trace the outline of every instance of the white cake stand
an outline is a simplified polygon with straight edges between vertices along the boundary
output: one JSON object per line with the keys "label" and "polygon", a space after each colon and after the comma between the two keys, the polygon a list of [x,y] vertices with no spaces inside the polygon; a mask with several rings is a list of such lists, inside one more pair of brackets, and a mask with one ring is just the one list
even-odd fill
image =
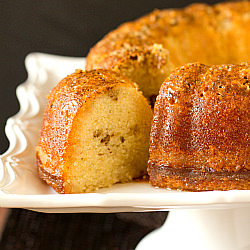
{"label": "white cake stand", "polygon": [[26,59],[26,66],[28,73],[28,80],[17,88],[17,94],[20,104],[20,109],[19,113],[7,121],[6,132],[10,145],[8,151],[0,157],[0,207],[17,208],[23,208],[39,212],[56,213],[76,213],[83,212],[102,213],[125,212],[166,211],[170,211],[169,216],[163,226],[146,236],[138,245],[136,250],[159,249],[198,249],[243,250],[250,249],[250,190],[243,190],[200,192],[180,192],[154,188],[146,183],[138,183],[117,184],[107,189],[102,189],[95,193],[66,195],[60,195],[56,193],[39,179],[36,168],[35,155],[35,147],[37,143],[44,109],[46,102],[46,96],[59,80],[71,73],[77,68],[85,68],[85,58],[73,58],[37,53],[32,53]]}
{"label": "white cake stand", "polygon": [[161,228],[154,231],[144,238],[139,244],[136,249],[137,250],[166,249],[177,250],[181,249],[206,250],[250,250],[250,208],[213,209],[212,207],[209,209],[181,209],[171,210],[166,221]]}

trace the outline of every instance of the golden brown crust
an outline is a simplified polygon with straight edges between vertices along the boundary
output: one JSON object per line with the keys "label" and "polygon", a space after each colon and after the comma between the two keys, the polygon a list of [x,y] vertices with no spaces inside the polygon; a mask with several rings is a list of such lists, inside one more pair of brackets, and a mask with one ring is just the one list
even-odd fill
{"label": "golden brown crust", "polygon": [[[165,181],[160,186],[180,189],[182,184],[182,189],[193,189],[194,185],[199,186],[199,190],[206,190],[202,183],[210,178],[214,177],[217,182],[213,182],[208,188],[224,188],[225,183],[231,183],[227,189],[241,188],[250,189],[250,90],[250,65],[246,63],[235,65],[224,65],[208,67],[199,63],[194,63],[185,65],[174,71],[162,86],[155,106],[154,115],[151,131],[150,152],[149,166],[148,170],[151,175],[151,183],[159,186],[161,181]],[[185,178],[181,182],[181,177],[177,174],[182,171],[204,173],[199,178],[194,180]],[[177,176],[171,179],[166,176],[170,170]],[[239,173],[243,180],[244,185],[237,181]],[[234,185],[232,182],[232,176],[236,177]]]}
{"label": "golden brown crust", "polygon": [[[148,53],[154,54],[152,47],[155,45],[160,45],[169,52],[169,56],[172,63],[175,67],[180,66],[186,63],[198,61],[207,64],[238,63],[244,61],[250,60],[250,53],[248,43],[249,39],[248,28],[250,24],[250,5],[249,1],[243,1],[239,2],[222,3],[212,6],[205,4],[193,4],[183,9],[176,9],[156,10],[151,13],[132,22],[125,23],[107,35],[91,49],[87,57],[87,69],[100,68],[113,69],[127,67],[129,60],[132,65],[134,60],[142,61],[143,54]],[[162,56],[155,56],[158,63],[158,67],[154,67],[155,63],[150,65],[156,69],[163,69],[168,59],[165,54]]]}
{"label": "golden brown crust", "polygon": [[176,9],[156,10],[149,14],[134,21],[123,24],[113,31],[108,34],[91,49],[87,57],[87,63],[86,67],[88,70],[98,68],[111,69],[127,77],[138,84],[140,89],[153,107],[155,96],[158,95],[161,84],[174,69],[186,63],[199,62],[207,65],[211,65],[235,63],[250,61],[250,45],[249,47],[250,34],[248,31],[250,24],[250,1],[235,2],[222,3],[211,6],[206,4],[194,4],[182,9]]}
{"label": "golden brown crust", "polygon": [[72,74],[64,78],[51,92],[48,101],[47,107],[44,114],[42,127],[37,151],[38,167],[41,178],[50,184],[59,192],[64,193],[64,190],[62,185],[64,178],[62,168],[65,161],[65,156],[67,153],[68,142],[74,120],[78,113],[84,110],[88,102],[92,100],[98,93],[102,93],[119,85],[130,85],[137,88],[135,84],[126,78],[114,72],[100,69],[100,70],[87,71],[77,70]]}
{"label": "golden brown crust", "polygon": [[39,152],[37,152],[36,156],[37,160],[37,166],[39,175],[41,178],[43,180],[54,189],[59,193],[64,193],[63,180],[60,176],[60,175],[53,174],[49,171],[47,169],[46,164],[44,164],[39,155],[39,153],[41,154],[41,152],[37,153]]}

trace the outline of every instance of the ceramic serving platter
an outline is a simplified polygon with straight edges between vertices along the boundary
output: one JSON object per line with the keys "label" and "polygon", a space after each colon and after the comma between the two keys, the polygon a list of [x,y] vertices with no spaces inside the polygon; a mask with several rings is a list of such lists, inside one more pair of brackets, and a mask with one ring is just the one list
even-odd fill
{"label": "ceramic serving platter", "polygon": [[78,194],[58,194],[41,180],[38,175],[36,167],[35,150],[38,140],[44,109],[47,101],[46,97],[54,86],[63,78],[77,69],[85,67],[85,58],[76,58],[37,53],[32,53],[27,56],[25,63],[28,73],[28,77],[26,81],[17,87],[17,96],[20,103],[20,111],[14,116],[8,119],[6,126],[6,133],[10,143],[9,149],[0,157],[0,207],[23,208],[43,212],[126,212],[145,211],[166,210],[182,208],[215,208],[250,207],[250,190],[241,191],[235,190],[230,191],[184,192],[153,188],[150,184],[141,182],[133,182],[125,184],[117,184],[109,188],[103,188],[94,193]]}

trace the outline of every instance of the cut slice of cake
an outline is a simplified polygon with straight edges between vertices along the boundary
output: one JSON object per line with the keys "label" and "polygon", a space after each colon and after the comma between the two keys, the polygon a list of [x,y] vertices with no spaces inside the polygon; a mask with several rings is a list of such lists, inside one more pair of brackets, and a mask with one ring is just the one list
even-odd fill
{"label": "cut slice of cake", "polygon": [[37,153],[38,170],[41,177],[59,193],[75,193],[90,192],[102,187],[108,187],[117,182],[126,182],[145,174],[147,166],[150,130],[152,115],[152,110],[146,99],[138,89],[136,84],[124,77],[114,72],[105,70],[96,70],[88,71],[76,70],[76,72],[66,77],[54,88],[49,96],[47,107],[44,117]]}

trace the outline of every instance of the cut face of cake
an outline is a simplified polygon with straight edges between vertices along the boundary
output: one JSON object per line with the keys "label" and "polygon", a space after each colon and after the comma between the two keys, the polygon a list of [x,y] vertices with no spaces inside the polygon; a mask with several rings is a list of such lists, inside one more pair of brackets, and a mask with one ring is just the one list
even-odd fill
{"label": "cut face of cake", "polygon": [[250,64],[246,63],[231,65],[214,66],[210,67],[199,63],[191,63],[183,66],[175,70],[163,84],[156,102],[151,132],[150,147],[150,156],[148,170],[152,185],[165,188],[185,190],[218,190],[241,189],[250,189]]}
{"label": "cut face of cake", "polygon": [[149,138],[152,115],[152,111],[146,99],[138,89],[137,85],[114,72],[105,70],[82,71],[78,70],[61,81],[52,91],[49,97],[47,108],[45,112],[39,144],[37,151],[38,167],[41,178],[49,184],[60,193],[73,193],[90,192],[102,187],[108,187],[117,182],[126,182],[146,174],[148,156]]}

